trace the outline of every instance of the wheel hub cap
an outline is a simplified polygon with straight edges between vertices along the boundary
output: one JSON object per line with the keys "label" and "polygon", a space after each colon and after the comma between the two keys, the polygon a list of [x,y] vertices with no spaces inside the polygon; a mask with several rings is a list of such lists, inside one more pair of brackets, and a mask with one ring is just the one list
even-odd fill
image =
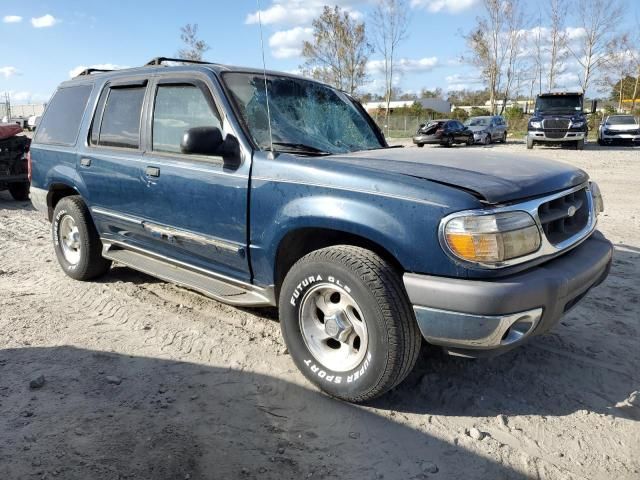
{"label": "wheel hub cap", "polygon": [[299,321],[300,329],[304,342],[316,361],[320,363],[327,368],[337,372],[345,372],[356,368],[364,359],[367,351],[368,343],[368,330],[361,310],[353,298],[341,288],[333,284],[317,284],[303,296],[299,313]]}
{"label": "wheel hub cap", "polygon": [[63,256],[68,263],[75,265],[80,261],[80,246],[81,242],[80,233],[74,219],[70,216],[66,215],[60,221],[58,229],[58,236]]}

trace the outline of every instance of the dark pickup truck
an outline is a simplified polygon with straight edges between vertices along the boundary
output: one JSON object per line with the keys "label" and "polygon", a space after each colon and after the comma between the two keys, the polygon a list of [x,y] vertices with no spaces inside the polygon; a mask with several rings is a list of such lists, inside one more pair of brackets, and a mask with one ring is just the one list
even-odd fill
{"label": "dark pickup truck", "polygon": [[0,191],[8,189],[10,193],[15,200],[23,201],[29,199],[29,189],[28,166],[27,157],[31,140],[25,136],[15,134],[23,130],[13,125],[0,125]]}
{"label": "dark pickup truck", "polygon": [[53,245],[61,267],[70,277],[84,281],[106,274],[114,261],[238,306],[278,306],[283,336],[293,361],[309,380],[331,395],[353,402],[366,401],[398,385],[414,367],[423,340],[452,354],[474,357],[505,352],[548,330],[593,287],[607,278],[613,247],[595,228],[603,205],[601,193],[585,172],[565,164],[490,152],[476,152],[468,158],[456,150],[422,152],[415,148],[390,148],[379,129],[358,102],[345,93],[315,81],[288,74],[210,64],[167,66],[158,58],[145,67],[113,72],[87,72],[60,85],[44,114],[32,146],[32,203],[51,220]]}

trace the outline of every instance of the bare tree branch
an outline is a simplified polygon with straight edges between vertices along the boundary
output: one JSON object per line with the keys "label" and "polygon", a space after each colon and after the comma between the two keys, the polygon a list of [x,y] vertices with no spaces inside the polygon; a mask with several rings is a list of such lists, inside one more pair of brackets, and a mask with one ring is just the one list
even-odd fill
{"label": "bare tree branch", "polygon": [[197,35],[198,29],[198,24],[188,24],[180,28],[181,32],[180,39],[185,44],[185,48],[179,50],[177,56],[182,59],[189,60],[202,61],[204,52],[208,51],[210,47],[204,40],[200,40]]}
{"label": "bare tree branch", "polygon": [[376,51],[383,55],[385,82],[386,120],[387,127],[389,123],[389,109],[392,95],[396,57],[398,46],[406,39],[409,20],[407,13],[409,10],[407,0],[377,0],[376,6],[373,12],[372,19],[375,35],[374,34]]}

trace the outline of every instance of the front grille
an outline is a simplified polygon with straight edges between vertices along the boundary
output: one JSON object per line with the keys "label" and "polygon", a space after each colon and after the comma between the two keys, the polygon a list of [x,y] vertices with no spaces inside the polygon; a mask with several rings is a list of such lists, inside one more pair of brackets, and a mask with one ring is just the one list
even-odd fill
{"label": "front grille", "polygon": [[565,136],[570,126],[570,121],[566,119],[544,119],[543,122],[543,127],[546,138],[557,139],[561,139],[565,138]]}
{"label": "front grille", "polygon": [[542,204],[538,207],[538,215],[543,229],[548,241],[553,245],[557,245],[577,234],[585,228],[589,221],[590,211],[589,213],[588,190],[585,188]]}
{"label": "front grille", "polygon": [[543,122],[543,127],[546,129],[563,129],[567,130],[570,126],[570,120],[566,119],[544,119]]}

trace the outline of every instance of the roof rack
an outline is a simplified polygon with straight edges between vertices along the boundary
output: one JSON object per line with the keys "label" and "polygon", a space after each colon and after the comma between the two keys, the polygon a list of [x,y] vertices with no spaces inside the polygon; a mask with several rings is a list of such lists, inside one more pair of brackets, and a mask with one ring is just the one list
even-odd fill
{"label": "roof rack", "polygon": [[161,65],[165,62],[178,62],[182,63],[201,64],[211,64],[211,62],[194,60],[184,59],[165,57],[157,57],[152,59],[152,60],[145,64],[145,66],[156,66]]}
{"label": "roof rack", "polygon": [[105,69],[91,68],[87,68],[78,74],[77,77],[83,76],[87,76],[93,73],[101,73],[114,71],[111,69]]}

